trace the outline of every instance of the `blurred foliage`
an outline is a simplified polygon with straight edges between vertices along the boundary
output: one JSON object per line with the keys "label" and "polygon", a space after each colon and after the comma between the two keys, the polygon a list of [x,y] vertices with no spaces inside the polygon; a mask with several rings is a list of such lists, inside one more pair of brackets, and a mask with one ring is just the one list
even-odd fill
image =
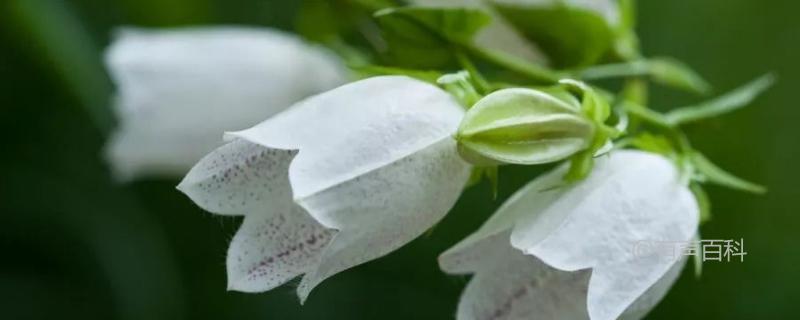
{"label": "blurred foliage", "polygon": [[[173,189],[177,181],[147,181],[124,185],[114,183],[99,155],[104,142],[101,116],[85,111],[105,107],[111,94],[107,78],[102,73],[101,48],[108,44],[114,28],[121,25],[166,26],[197,24],[253,24],[292,29],[295,13],[304,1],[227,0],[7,0],[0,3],[0,129],[4,138],[0,178],[0,248],[4,253],[0,269],[0,319],[450,319],[466,279],[446,276],[437,269],[436,255],[473,230],[515,190],[544,167],[502,167],[497,200],[491,200],[491,188],[486,181],[466,192],[454,210],[429,234],[386,257],[344,272],[321,284],[304,307],[298,304],[291,284],[261,295],[225,291],[224,256],[228,241],[239,224],[239,219],[216,217],[202,211]],[[714,220],[703,226],[702,235],[708,239],[744,238],[747,256],[743,263],[705,263],[702,278],[696,279],[689,268],[661,305],[651,314],[650,319],[777,319],[798,317],[800,249],[794,245],[800,219],[800,172],[796,169],[800,156],[795,87],[800,83],[800,44],[795,40],[800,31],[795,15],[800,9],[800,1],[707,0],[699,1],[641,1],[638,29],[645,54],[674,56],[696,67],[721,93],[768,70],[779,73],[782,81],[751,108],[686,128],[695,145],[723,167],[767,186],[770,192],[760,197],[711,186],[705,190],[713,203]],[[657,89],[650,93],[655,105],[687,105],[690,95]]]}

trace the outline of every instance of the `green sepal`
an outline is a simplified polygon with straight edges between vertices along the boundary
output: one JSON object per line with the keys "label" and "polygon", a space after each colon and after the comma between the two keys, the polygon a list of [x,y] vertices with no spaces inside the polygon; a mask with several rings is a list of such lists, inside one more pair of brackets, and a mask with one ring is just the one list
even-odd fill
{"label": "green sepal", "polygon": [[665,115],[666,119],[671,123],[678,125],[719,116],[723,114],[737,110],[749,104],[760,94],[774,84],[776,77],[771,74],[767,74],[756,79],[730,92],[711,100],[694,105],[675,109],[669,112]]}
{"label": "green sepal", "polygon": [[699,231],[692,241],[697,241],[698,245],[697,249],[692,257],[694,266],[694,274],[697,279],[701,278],[703,269],[703,247],[701,242],[701,238]]}
{"label": "green sepal", "polygon": [[564,177],[565,181],[572,182],[581,180],[588,176],[593,167],[595,154],[606,144],[609,139],[616,137],[621,133],[605,124],[611,113],[611,109],[610,105],[600,92],[596,91],[590,86],[582,82],[570,79],[560,80],[559,83],[580,94],[582,98],[581,107],[583,113],[593,122],[595,129],[594,134],[588,148],[572,156],[570,160],[570,167]]}
{"label": "green sepal", "polygon": [[704,180],[722,186],[742,191],[758,194],[762,194],[766,192],[766,188],[757,184],[747,181],[732,174],[720,168],[714,164],[708,159],[700,153],[695,151],[689,154],[691,162],[693,166]]}
{"label": "green sepal", "polygon": [[707,194],[699,183],[695,182],[691,182],[689,187],[695,198],[697,202],[699,210],[699,216],[700,224],[703,224],[711,220],[711,204]]}
{"label": "green sepal", "polygon": [[636,9],[635,0],[619,0],[618,5],[620,20],[616,28],[616,33],[614,43],[614,50],[617,57],[623,60],[632,60],[640,57],[639,40],[635,32],[636,18]]}
{"label": "green sepal", "polygon": [[661,58],[652,58],[648,60],[649,74],[654,82],[667,86],[699,94],[707,94],[711,89],[711,85],[689,66],[682,62],[673,58],[663,57]]}
{"label": "green sepal", "polygon": [[469,109],[478,101],[482,98],[472,83],[472,76],[466,71],[458,71],[460,72],[443,75],[436,80],[436,83],[456,98],[465,108]]}
{"label": "green sepal", "polygon": [[594,165],[594,153],[585,150],[570,158],[570,165],[568,170],[563,179],[568,182],[576,182],[582,180],[590,174],[592,169]]}
{"label": "green sepal", "polygon": [[710,91],[710,85],[697,73],[685,64],[672,58],[662,58],[642,59],[625,62],[592,66],[579,71],[580,77],[585,80],[593,80],[618,77],[629,77],[648,76],[652,81],[668,87],[671,87],[694,93],[705,94]]}

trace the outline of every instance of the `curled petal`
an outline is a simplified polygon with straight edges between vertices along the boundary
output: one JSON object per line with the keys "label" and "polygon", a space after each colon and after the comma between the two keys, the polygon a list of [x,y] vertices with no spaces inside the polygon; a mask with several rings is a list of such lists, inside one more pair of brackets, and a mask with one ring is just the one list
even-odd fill
{"label": "curled petal", "polygon": [[328,244],[336,232],[320,225],[302,208],[291,202],[289,198],[285,198],[283,202],[247,215],[242,226],[237,232],[230,244],[226,262],[229,289],[246,292],[260,292],[270,290],[296,277],[313,269],[319,261],[321,252]]}
{"label": "curled petal", "polygon": [[177,187],[203,209],[217,214],[232,215],[246,214],[242,227],[238,230],[229,247],[227,258],[228,284],[229,289],[248,292],[256,292],[270,290],[306,272],[318,262],[321,251],[329,242],[335,232],[320,225],[301,207],[293,201],[288,179],[288,168],[296,151],[271,149],[242,140],[235,140],[221,147],[205,157],[190,172]]}
{"label": "curled petal", "polygon": [[[479,246],[484,246],[484,253],[480,259],[464,261],[475,274],[463,292],[458,305],[457,319],[464,320],[480,319],[484,320],[565,319],[590,319],[587,309],[587,290],[592,274],[591,270],[564,271],[553,268],[535,257],[525,254],[509,245],[508,240],[510,233],[506,231],[481,241]],[[665,274],[632,304],[625,311],[619,318],[628,320],[640,319],[661,300],[680,274],[687,259],[682,259],[673,264]]]}
{"label": "curled petal", "polygon": [[252,212],[257,212],[268,206],[272,206],[281,202],[291,202],[291,190],[288,184],[288,166],[297,151],[272,149],[241,140],[236,140],[224,145],[203,158],[198,164],[194,166],[177,187],[181,191],[191,198],[197,205],[210,212],[222,215],[241,215]]}
{"label": "curled petal", "polygon": [[217,28],[192,28],[165,30],[125,29],[120,31],[106,53],[106,63],[112,77],[118,88],[118,96],[115,104],[120,127],[114,132],[106,150],[109,161],[118,177],[126,179],[142,174],[182,175],[201,157],[221,144],[220,135],[227,130],[236,130],[248,127],[309,95],[335,87],[346,80],[345,68],[334,56],[323,49],[312,46],[291,35],[276,30],[261,28],[221,27]]}

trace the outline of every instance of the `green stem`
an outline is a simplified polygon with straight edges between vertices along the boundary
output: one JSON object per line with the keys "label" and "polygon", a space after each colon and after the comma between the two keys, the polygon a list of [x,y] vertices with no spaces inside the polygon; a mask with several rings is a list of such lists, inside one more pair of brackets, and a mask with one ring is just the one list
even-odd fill
{"label": "green stem", "polygon": [[471,54],[485,61],[510,70],[527,77],[535,82],[545,84],[552,84],[565,77],[565,75],[559,72],[540,66],[528,62],[516,57],[500,52],[478,47],[471,44],[466,44],[461,46]]}
{"label": "green stem", "polygon": [[477,88],[481,94],[487,94],[491,89],[490,85],[467,55],[460,50],[456,49],[456,58],[458,59],[459,63],[469,74],[471,78],[478,88]]}

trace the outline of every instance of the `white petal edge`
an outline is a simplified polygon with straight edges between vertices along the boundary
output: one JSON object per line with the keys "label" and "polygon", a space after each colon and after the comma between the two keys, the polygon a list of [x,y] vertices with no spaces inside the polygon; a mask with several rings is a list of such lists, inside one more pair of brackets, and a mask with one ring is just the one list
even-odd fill
{"label": "white petal edge", "polygon": [[[485,249],[482,259],[469,262],[475,274],[464,290],[459,301],[456,320],[502,320],[551,319],[590,319],[586,308],[587,288],[591,275],[590,270],[564,271],[552,268],[540,260],[511,247],[507,241],[510,232],[506,231],[486,239],[480,243]],[[681,273],[687,259],[681,259],[670,267],[669,271],[636,300],[622,315],[620,319],[630,320],[643,318],[662,299]]]}

